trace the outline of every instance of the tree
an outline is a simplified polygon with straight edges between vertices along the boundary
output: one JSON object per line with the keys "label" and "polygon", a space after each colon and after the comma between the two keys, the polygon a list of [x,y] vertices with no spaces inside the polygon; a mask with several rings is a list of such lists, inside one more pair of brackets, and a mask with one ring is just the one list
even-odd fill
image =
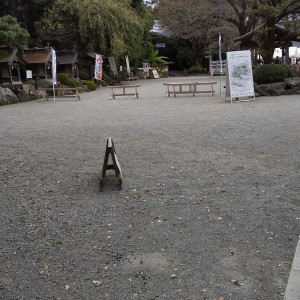
{"label": "tree", "polygon": [[81,1],[77,0],[57,0],[54,4],[51,9],[47,10],[42,20],[38,24],[40,36],[45,39],[50,38],[54,40],[70,39],[72,43],[77,42],[82,45],[85,51],[92,50],[99,51],[103,54],[122,57],[125,53],[133,57],[141,54],[142,45],[144,44],[144,39],[150,30],[153,24],[153,20],[149,9],[142,9],[140,5],[133,9],[131,0],[85,0]]}
{"label": "tree", "polygon": [[[290,24],[288,16],[292,16],[300,12],[300,0],[248,0],[250,1],[242,0],[224,0],[222,2],[223,8],[227,4],[227,15],[223,14],[222,16],[224,20],[234,25],[239,31],[240,36],[250,32],[254,29],[256,25],[261,25],[259,31],[257,29],[253,38],[256,41],[265,62],[268,63],[272,62],[274,49],[277,46],[275,34],[275,25],[285,19],[285,26],[296,32],[295,22],[291,23],[294,25]],[[285,36],[285,40],[289,37]]]}
{"label": "tree", "polygon": [[219,27],[219,20],[215,18],[215,8],[211,6],[211,2],[204,0],[205,1],[191,0],[186,1],[176,0],[160,0],[157,6],[156,13],[155,14],[162,26],[172,35],[184,41],[191,46],[194,59],[194,65],[199,64],[200,61],[205,49],[207,49],[213,39],[217,36]]}
{"label": "tree", "polygon": [[255,32],[254,38],[264,57],[265,62],[270,62],[276,45],[275,40],[275,24],[285,19],[285,26],[290,28],[295,35],[297,29],[294,22],[292,26],[290,21],[291,17],[300,13],[300,0],[206,0],[202,1],[192,0],[185,1],[175,0],[160,0],[158,5],[157,16],[160,22],[168,29],[171,34],[187,41],[192,44],[193,54],[197,60],[197,55],[210,45],[217,47],[217,31],[223,32],[223,37],[230,37],[233,31],[229,27],[237,29],[236,35],[242,36],[254,30],[259,25],[260,29]]}
{"label": "tree", "polygon": [[158,50],[154,50],[154,47],[152,43],[149,43],[146,55],[146,60],[150,65],[150,66],[155,68],[159,65],[167,62],[164,60],[168,58],[164,56],[158,56],[159,52]]}
{"label": "tree", "polygon": [[250,13],[253,9],[257,8],[257,0],[213,0],[213,5],[217,8],[215,17],[223,20],[232,25],[237,29],[240,36],[248,33],[254,28],[258,21],[258,18]]}
{"label": "tree", "polygon": [[25,0],[27,1],[21,0],[4,0],[2,5],[0,14],[1,16],[10,15],[16,18],[21,26],[25,28],[30,34],[29,45],[31,47],[36,46],[37,40],[37,35],[35,26],[35,22],[39,21],[43,14],[45,10],[49,7],[51,7],[55,0]]}
{"label": "tree", "polygon": [[17,21],[17,19],[11,16],[7,15],[0,18],[0,45],[8,45],[16,47],[19,49],[23,49],[27,44],[29,37],[29,33],[25,29],[21,27]]}
{"label": "tree", "polygon": [[[264,59],[265,63],[270,63],[273,61],[273,57],[274,49],[283,42],[289,42],[294,34],[295,36],[300,33],[300,26],[296,26],[295,22],[290,22],[288,16],[296,14],[300,12],[300,1],[290,0],[284,1],[261,1],[262,3],[255,9],[252,12],[253,15],[258,17],[263,25],[261,29],[256,32],[254,38],[257,42],[260,47],[261,53]],[[284,26],[288,29],[285,34],[280,41],[277,39],[275,31],[275,25],[284,20]]]}

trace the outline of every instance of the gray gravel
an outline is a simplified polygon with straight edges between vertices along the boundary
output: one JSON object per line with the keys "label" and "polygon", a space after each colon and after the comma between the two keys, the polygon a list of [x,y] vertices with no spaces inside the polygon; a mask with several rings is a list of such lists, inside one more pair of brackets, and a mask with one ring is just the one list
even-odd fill
{"label": "gray gravel", "polygon": [[[101,88],[94,92],[81,94],[82,102],[66,98],[53,101],[35,101],[0,107],[0,129],[1,160],[0,183],[1,198],[0,221],[0,299],[105,299],[113,300],[138,299],[149,300],[256,299],[271,300],[282,299],[287,281],[300,231],[299,184],[299,164],[300,96],[262,97],[250,102],[229,103],[219,96],[219,86],[214,97],[204,94],[193,97],[189,95],[167,98],[162,82],[194,81],[199,78],[169,78],[154,80],[140,80],[140,99],[134,99],[130,96],[110,100],[108,88]],[[106,139],[112,137],[123,173],[123,191],[113,186],[106,186],[103,193],[99,193],[99,177],[105,153]]]}

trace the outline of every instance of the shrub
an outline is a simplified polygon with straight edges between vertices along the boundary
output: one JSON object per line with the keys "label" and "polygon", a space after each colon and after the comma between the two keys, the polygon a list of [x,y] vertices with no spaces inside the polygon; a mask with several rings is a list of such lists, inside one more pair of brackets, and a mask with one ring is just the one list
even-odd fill
{"label": "shrub", "polygon": [[193,54],[191,49],[187,47],[179,47],[177,51],[176,59],[178,62],[179,67],[183,69],[187,69],[193,66],[194,58]]}
{"label": "shrub", "polygon": [[198,74],[205,73],[206,71],[203,67],[199,65],[197,65],[190,67],[188,70],[188,74]]}
{"label": "shrub", "polygon": [[293,70],[290,66],[282,64],[263,64],[265,65],[258,66],[254,69],[253,74],[254,81],[258,84],[270,83],[279,82],[283,81],[285,78],[294,77],[295,75],[294,71]]}
{"label": "shrub", "polygon": [[34,86],[36,85],[36,84],[35,80],[28,80],[27,79],[26,84],[30,84]]}
{"label": "shrub", "polygon": [[84,80],[83,84],[87,85],[88,89],[91,91],[92,91],[96,90],[97,86],[96,85],[93,81],[87,81],[89,80],[85,81]]}
{"label": "shrub", "polygon": [[83,80],[90,80],[90,77],[89,73],[85,70],[79,70],[78,73],[80,79]]}
{"label": "shrub", "polygon": [[111,85],[115,85],[120,83],[121,82],[119,77],[114,75],[110,76],[106,75],[108,74],[103,74],[103,79],[107,84]]}
{"label": "shrub", "polygon": [[66,85],[73,88],[78,87],[80,86],[79,82],[74,79],[71,75],[64,73],[61,73],[57,74],[57,79],[61,84]]}

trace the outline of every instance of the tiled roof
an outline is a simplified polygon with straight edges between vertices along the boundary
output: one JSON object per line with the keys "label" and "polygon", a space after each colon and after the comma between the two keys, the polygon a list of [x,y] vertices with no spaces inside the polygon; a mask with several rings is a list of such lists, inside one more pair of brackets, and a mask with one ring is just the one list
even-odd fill
{"label": "tiled roof", "polygon": [[51,51],[48,50],[44,48],[36,48],[34,49],[30,49],[24,50],[23,59],[29,64],[33,64],[48,63],[51,59]]}
{"label": "tiled roof", "polygon": [[18,55],[18,50],[14,48],[15,49],[11,49],[10,47],[0,47],[0,63],[11,63],[15,60],[20,63],[22,64],[26,64],[25,63],[22,58]]}
{"label": "tiled roof", "polygon": [[77,59],[78,55],[76,51],[72,50],[70,51],[58,51],[56,52],[56,56],[57,64],[60,65],[69,64],[73,64],[77,63]]}

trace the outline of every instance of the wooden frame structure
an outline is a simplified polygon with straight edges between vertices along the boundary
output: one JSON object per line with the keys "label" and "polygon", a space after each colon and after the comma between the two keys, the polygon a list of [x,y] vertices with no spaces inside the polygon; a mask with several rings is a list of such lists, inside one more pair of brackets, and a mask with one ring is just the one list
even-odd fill
{"label": "wooden frame structure", "polygon": [[[116,96],[123,96],[134,95],[136,99],[140,97],[137,96],[139,96],[137,88],[141,86],[139,85],[121,85],[119,86],[109,86],[107,87],[111,89],[111,100],[115,99]],[[121,88],[121,93],[116,93],[115,90],[116,89],[120,90]],[[134,92],[130,91],[131,92],[127,92],[125,91],[129,89],[134,90]]]}
{"label": "wooden frame structure", "polygon": [[1,47],[0,48],[0,81],[3,82],[8,82],[14,84],[20,84],[22,83],[20,73],[20,65],[25,65],[26,63],[18,53],[18,49],[8,46],[3,46]]}
{"label": "wooden frame structure", "polygon": [[50,47],[44,47],[46,48],[41,48],[25,49],[23,54],[23,58],[28,66],[26,67],[28,70],[32,70],[33,76],[38,76],[39,78],[50,79],[52,78],[52,51],[51,53],[52,48]]}
{"label": "wooden frame structure", "polygon": [[[167,88],[166,92],[169,98],[172,93],[173,97],[175,97],[179,94],[192,94],[192,96],[193,96],[198,93],[210,93],[212,97],[213,96],[215,91],[214,92],[213,85],[217,83],[216,81],[211,81],[207,82],[196,82],[176,83],[163,83]],[[197,90],[197,86],[202,86],[204,85],[208,85],[211,87],[210,90]],[[187,89],[183,88],[185,87],[189,87]]]}
{"label": "wooden frame structure", "polygon": [[77,51],[73,49],[73,50],[66,51],[68,50],[61,51],[57,51],[56,53],[57,65],[57,73],[65,73],[70,75],[74,78],[79,78],[78,71],[78,55]]}
{"label": "wooden frame structure", "polygon": [[[99,182],[100,188],[100,192],[102,192],[106,183],[113,183],[118,185],[120,191],[121,189],[122,191],[122,173],[120,165],[117,157],[116,154],[113,142],[111,137],[110,136],[107,140],[105,155],[103,164],[101,177]],[[106,175],[107,170],[114,170],[115,172],[115,178],[107,178]],[[112,160],[112,164],[108,164],[110,154]]]}
{"label": "wooden frame structure", "polygon": [[[79,89],[80,88],[56,88],[54,89],[55,93],[57,90],[57,96],[58,98],[67,97],[75,97],[75,101],[80,100]],[[43,100],[49,100],[49,96],[47,95],[47,91],[52,92],[53,92],[53,88],[39,88],[41,89],[38,89],[42,91],[44,95],[43,96]],[[66,91],[75,91],[75,94],[65,94]]]}

